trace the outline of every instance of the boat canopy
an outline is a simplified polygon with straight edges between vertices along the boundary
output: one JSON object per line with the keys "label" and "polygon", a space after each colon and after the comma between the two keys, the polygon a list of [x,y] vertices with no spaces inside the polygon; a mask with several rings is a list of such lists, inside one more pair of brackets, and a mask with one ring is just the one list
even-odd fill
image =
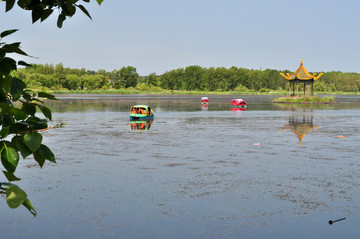
{"label": "boat canopy", "polygon": [[242,99],[232,99],[230,104],[233,105],[246,105],[246,102]]}
{"label": "boat canopy", "polygon": [[134,105],[136,106],[132,106],[130,109],[130,113],[135,114],[147,114],[149,111],[149,107],[144,105]]}
{"label": "boat canopy", "polygon": [[153,111],[152,110],[149,106],[145,105],[135,105],[130,108],[130,117],[133,118],[143,118],[154,117]]}

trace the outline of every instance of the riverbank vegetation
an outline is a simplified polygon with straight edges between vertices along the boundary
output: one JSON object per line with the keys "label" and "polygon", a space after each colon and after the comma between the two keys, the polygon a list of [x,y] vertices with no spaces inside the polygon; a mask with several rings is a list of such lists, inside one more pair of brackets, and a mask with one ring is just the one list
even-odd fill
{"label": "riverbank vegetation", "polygon": [[[20,68],[13,75],[25,82],[29,88],[35,89],[57,94],[62,93],[73,93],[136,94],[140,93],[169,94],[180,94],[184,93],[191,94],[262,94],[286,95],[288,91],[288,82],[279,74],[291,72],[289,71],[281,71],[269,69],[259,70],[234,67],[229,68],[221,67],[214,67],[206,68],[199,66],[189,66],[185,68],[180,68],[168,71],[160,75],[153,73],[145,76],[141,76],[136,72],[136,68],[131,66],[123,67],[119,70],[115,70],[108,72],[104,70],[93,71],[84,69],[76,69],[66,68],[61,63],[56,65],[48,64],[43,65],[39,64],[35,64],[31,67]],[[314,83],[314,92],[321,94],[358,94],[360,87],[360,73],[346,73],[332,71],[334,72],[324,72],[324,75]],[[302,86],[301,83],[298,91],[303,92]]]}

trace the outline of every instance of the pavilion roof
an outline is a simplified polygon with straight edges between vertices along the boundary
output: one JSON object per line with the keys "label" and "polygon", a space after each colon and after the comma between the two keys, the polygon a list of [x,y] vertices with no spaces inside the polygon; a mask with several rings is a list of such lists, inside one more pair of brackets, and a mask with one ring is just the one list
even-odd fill
{"label": "pavilion roof", "polygon": [[316,80],[321,77],[322,74],[323,76],[323,73],[321,73],[317,76],[316,77],[317,73],[311,74],[307,71],[303,65],[303,60],[301,60],[301,63],[299,68],[293,73],[292,74],[288,73],[286,75],[282,73],[279,73],[287,80],[297,80],[295,79],[302,80],[312,80],[310,79]]}

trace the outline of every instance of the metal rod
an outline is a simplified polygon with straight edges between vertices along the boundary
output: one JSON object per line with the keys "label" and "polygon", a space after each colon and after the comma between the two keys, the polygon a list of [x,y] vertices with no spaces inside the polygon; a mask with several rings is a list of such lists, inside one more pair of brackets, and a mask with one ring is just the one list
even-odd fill
{"label": "metal rod", "polygon": [[336,222],[341,221],[347,219],[345,218],[340,218],[342,219],[332,220],[334,221],[330,220],[329,221],[330,226],[331,225]]}

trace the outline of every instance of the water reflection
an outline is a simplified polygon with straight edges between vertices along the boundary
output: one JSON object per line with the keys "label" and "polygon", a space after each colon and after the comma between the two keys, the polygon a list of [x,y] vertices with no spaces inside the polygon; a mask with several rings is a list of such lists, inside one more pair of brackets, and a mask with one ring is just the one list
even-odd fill
{"label": "water reflection", "polygon": [[153,121],[153,119],[150,119],[146,120],[134,120],[130,121],[130,126],[131,130],[135,130],[142,131],[149,130]]}
{"label": "water reflection", "polygon": [[[46,106],[50,108],[54,113],[59,112],[59,113],[80,112],[127,112],[132,105],[140,104],[151,105],[154,111],[154,112],[159,111],[198,111],[199,99],[199,95],[117,95],[57,95],[58,101],[46,101]],[[286,110],[292,107],[291,105],[283,104],[273,104],[272,102],[274,98],[281,97],[279,96],[266,96],[248,95],[244,96],[236,95],[213,95],[211,98],[211,108],[207,110],[216,111],[228,111],[229,107],[229,100],[236,97],[241,97],[245,99],[251,111],[267,110]],[[314,109],[328,110],[329,109],[349,109],[354,108],[358,109],[360,107],[359,100],[360,97],[350,98],[343,97],[338,99],[339,104],[321,105],[312,105]]]}
{"label": "water reflection", "polygon": [[231,107],[230,110],[233,111],[246,111],[247,108]]}
{"label": "water reflection", "polygon": [[201,110],[205,111],[208,110],[209,106],[208,104],[201,104]]}
{"label": "water reflection", "polygon": [[[299,141],[299,146],[303,145],[302,144],[302,141],[304,137],[310,130],[313,132],[317,130],[320,131],[320,128],[316,125],[313,122],[312,108],[311,107],[307,107],[305,108],[301,108],[303,110],[303,114],[299,115],[295,115],[289,116],[289,118],[288,123],[283,126],[280,130],[281,133],[284,130],[288,130],[293,132],[298,137]],[[297,111],[296,114],[299,114],[299,108],[295,108],[294,111]]]}

